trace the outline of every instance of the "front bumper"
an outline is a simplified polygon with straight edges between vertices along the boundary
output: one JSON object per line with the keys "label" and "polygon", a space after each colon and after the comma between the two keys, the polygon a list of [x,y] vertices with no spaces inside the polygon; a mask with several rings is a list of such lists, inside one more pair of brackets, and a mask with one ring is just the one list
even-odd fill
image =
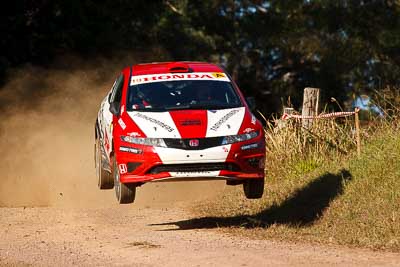
{"label": "front bumper", "polygon": [[[265,145],[263,137],[255,140],[227,145],[219,146],[201,150],[188,150],[135,145],[129,145],[143,152],[139,154],[116,150],[116,159],[120,174],[120,181],[123,183],[140,183],[162,181],[179,181],[212,180],[230,180],[239,181],[245,179],[253,179],[264,178],[265,152]],[[123,144],[125,148],[128,144]]]}

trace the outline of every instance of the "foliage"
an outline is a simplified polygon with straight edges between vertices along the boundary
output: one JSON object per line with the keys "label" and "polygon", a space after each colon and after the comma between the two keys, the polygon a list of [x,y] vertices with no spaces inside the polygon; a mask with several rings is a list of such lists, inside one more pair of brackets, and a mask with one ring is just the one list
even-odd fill
{"label": "foliage", "polygon": [[1,41],[0,72],[3,76],[8,68],[27,63],[45,65],[51,63],[55,56],[76,53],[86,58],[98,55],[120,56],[119,51],[132,51],[149,55],[149,60],[203,60],[216,62],[225,66],[246,93],[256,96],[261,110],[267,114],[278,111],[290,95],[295,107],[299,107],[303,88],[307,86],[322,88],[323,101],[333,97],[342,102],[355,94],[368,92],[372,88],[382,89],[398,85],[400,70],[400,6],[397,1],[350,1],[346,0],[334,1],[319,0],[299,1],[248,1],[225,0],[211,1],[164,0],[150,1],[109,0],[98,2],[87,0],[78,1],[44,0],[35,1],[18,0],[7,3],[7,8],[2,9],[0,19]]}

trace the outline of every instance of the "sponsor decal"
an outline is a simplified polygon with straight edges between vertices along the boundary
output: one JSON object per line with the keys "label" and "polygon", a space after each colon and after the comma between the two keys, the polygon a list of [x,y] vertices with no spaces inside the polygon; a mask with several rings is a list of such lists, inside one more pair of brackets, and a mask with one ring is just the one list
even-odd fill
{"label": "sponsor decal", "polygon": [[120,164],[118,165],[120,174],[124,174],[127,173],[127,168],[126,164]]}
{"label": "sponsor decal", "polygon": [[224,73],[212,73],[212,76],[216,78],[226,78],[226,77]]}
{"label": "sponsor decal", "polygon": [[124,113],[125,107],[123,104],[121,107],[121,115]]}
{"label": "sponsor decal", "polygon": [[223,148],[222,146],[223,151],[227,153],[228,151],[229,153],[229,149],[228,148],[224,146]]}
{"label": "sponsor decal", "polygon": [[189,146],[194,147],[198,147],[199,145],[199,140],[197,139],[193,139],[189,140]]}
{"label": "sponsor decal", "polygon": [[255,130],[252,128],[247,128],[242,131],[245,133],[249,133]]}
{"label": "sponsor decal", "polygon": [[226,122],[230,118],[234,115],[240,111],[237,108],[236,110],[232,110],[228,113],[225,115],[213,125],[210,129],[214,131],[217,131],[220,126]]}
{"label": "sponsor decal", "polygon": [[152,118],[144,114],[138,113],[137,112],[134,116],[144,119],[157,125],[165,129],[169,132],[175,131],[174,130],[174,128],[154,118]]}
{"label": "sponsor decal", "polygon": [[254,144],[244,145],[241,147],[241,150],[245,150],[254,149],[259,147],[259,144],[257,143],[252,143]]}
{"label": "sponsor decal", "polygon": [[168,74],[158,74],[146,75],[132,76],[131,78],[130,85],[142,84],[145,83],[158,82],[176,80],[213,80],[224,81],[229,82],[229,80],[225,74],[223,73],[212,73],[200,72],[198,73],[190,73]]}
{"label": "sponsor decal", "polygon": [[254,125],[256,124],[256,118],[252,113],[251,123]]}
{"label": "sponsor decal", "polygon": [[123,118],[119,118],[118,122],[122,129],[125,130],[126,126],[126,125],[122,119]]}
{"label": "sponsor decal", "polygon": [[129,136],[136,137],[141,136],[141,134],[137,132],[131,132],[126,134]]}
{"label": "sponsor decal", "polygon": [[170,172],[171,177],[214,177],[218,176],[219,172],[220,171],[196,171],[194,172]]}
{"label": "sponsor decal", "polygon": [[138,149],[130,147],[120,146],[119,150],[123,152],[128,152],[136,154],[141,154],[143,151],[140,149]]}
{"label": "sponsor decal", "polygon": [[199,125],[201,125],[201,121],[199,120],[182,120],[181,122],[180,120],[180,125],[183,126]]}

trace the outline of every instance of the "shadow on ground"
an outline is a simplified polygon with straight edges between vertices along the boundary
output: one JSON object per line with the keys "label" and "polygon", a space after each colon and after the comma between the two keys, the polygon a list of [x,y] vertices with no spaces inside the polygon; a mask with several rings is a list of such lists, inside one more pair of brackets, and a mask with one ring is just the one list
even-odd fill
{"label": "shadow on ground", "polygon": [[299,227],[305,227],[311,225],[322,216],[324,212],[329,206],[332,201],[343,193],[343,187],[344,183],[353,179],[351,174],[347,169],[343,169],[336,174],[327,173],[319,177],[312,181],[304,187],[294,192],[291,197],[286,200],[279,205],[267,207],[262,211],[255,215],[243,215],[231,217],[206,217],[152,225],[175,225],[180,228],[172,230],[206,229],[225,227],[233,227],[238,226],[250,228],[259,227],[268,227],[273,224],[279,224]]}

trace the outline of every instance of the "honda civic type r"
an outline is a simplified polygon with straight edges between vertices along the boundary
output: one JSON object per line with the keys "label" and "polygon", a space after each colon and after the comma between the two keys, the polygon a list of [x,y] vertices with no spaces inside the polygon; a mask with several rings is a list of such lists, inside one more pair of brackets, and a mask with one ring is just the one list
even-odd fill
{"label": "honda civic type r", "polygon": [[118,203],[131,203],[135,200],[136,188],[147,182],[166,181],[225,180],[228,185],[243,185],[245,196],[250,199],[263,197],[264,186],[265,140],[262,125],[251,112],[254,101],[252,98],[245,99],[237,86],[222,68],[214,64],[198,62],[169,62],[161,63],[140,64],[125,68],[117,78],[110,91],[101,103],[95,126],[95,164],[99,189],[108,189],[115,188]]}

